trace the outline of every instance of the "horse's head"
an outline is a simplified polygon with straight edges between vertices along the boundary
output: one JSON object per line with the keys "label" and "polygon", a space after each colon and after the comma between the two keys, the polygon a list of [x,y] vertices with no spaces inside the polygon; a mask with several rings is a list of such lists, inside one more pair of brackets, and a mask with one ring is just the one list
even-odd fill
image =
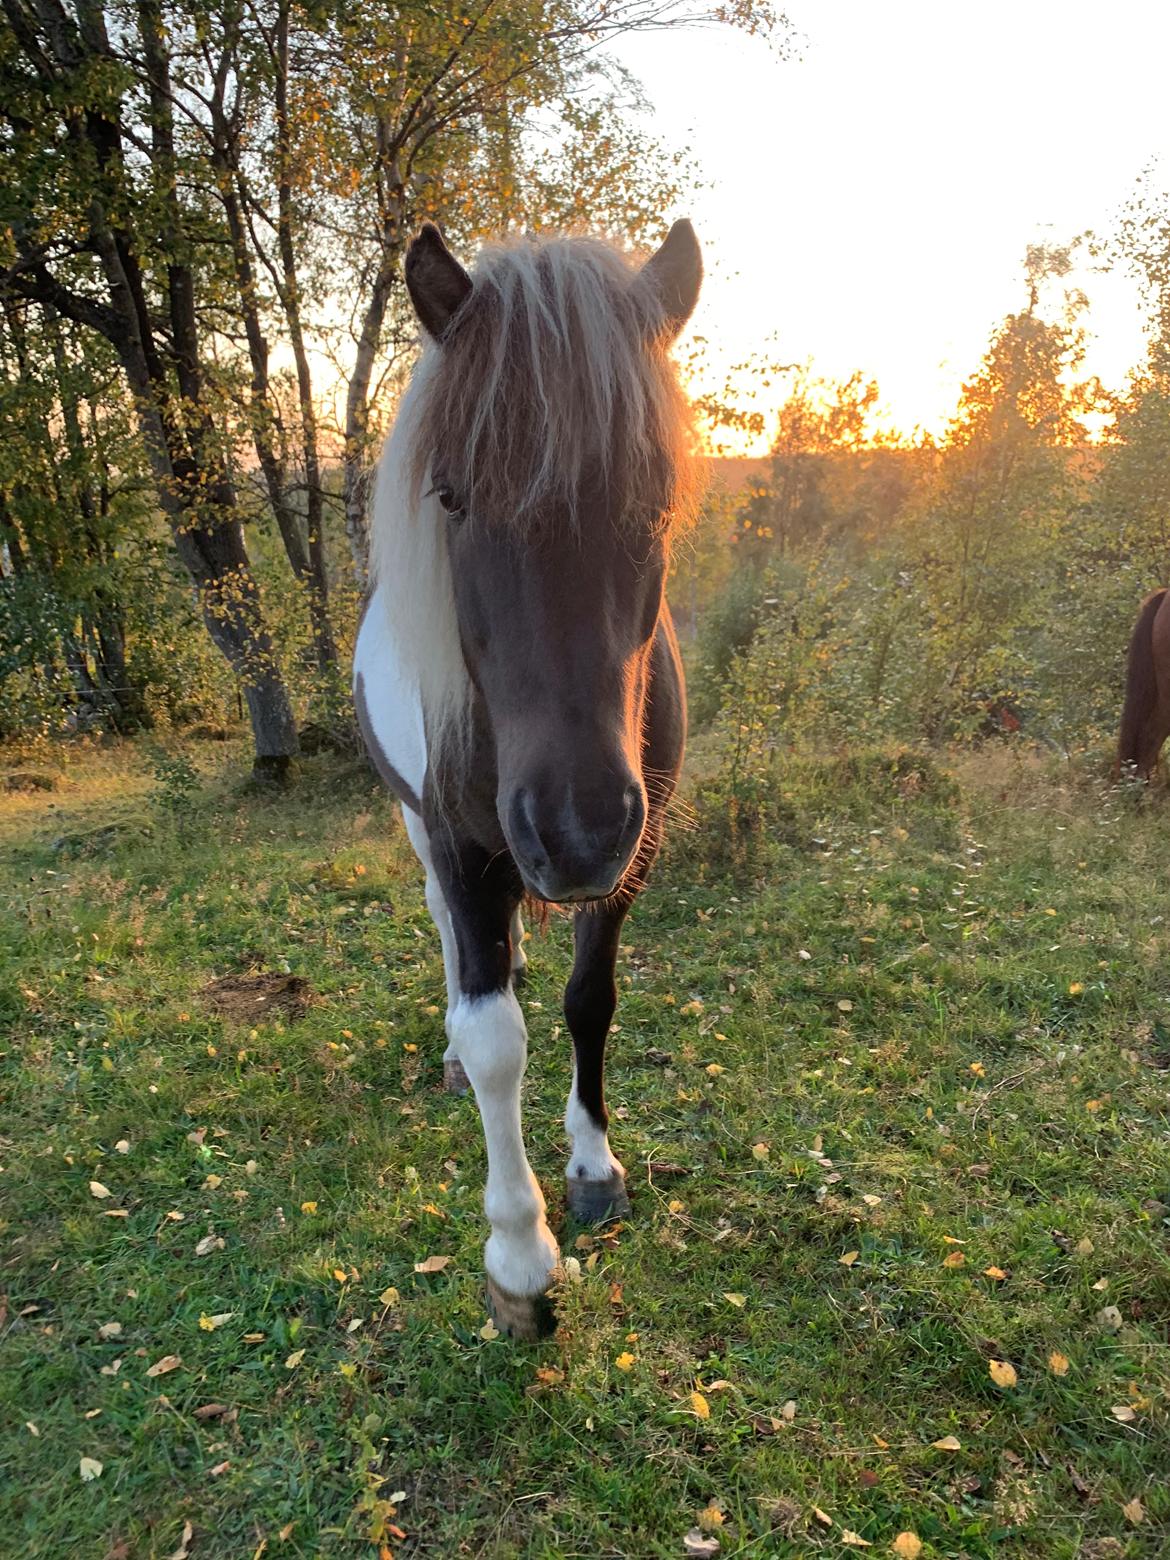
{"label": "horse's head", "polygon": [[686,499],[689,429],[667,349],[694,307],[701,279],[700,250],[689,223],[679,222],[656,254],[638,271],[603,244],[575,239],[488,250],[471,278],[451,255],[436,227],[425,226],[406,257],[406,280],[419,318],[434,342],[418,426],[418,479],[445,534],[462,654],[494,739],[499,823],[529,890],[547,900],[595,900],[615,890],[638,850],[648,808],[640,754],[652,643],[661,613],[671,519]]}

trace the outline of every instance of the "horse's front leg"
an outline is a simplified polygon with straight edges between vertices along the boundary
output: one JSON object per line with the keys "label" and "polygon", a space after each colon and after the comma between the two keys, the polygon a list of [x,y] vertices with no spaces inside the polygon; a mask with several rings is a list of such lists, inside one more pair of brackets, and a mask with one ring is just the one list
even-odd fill
{"label": "horse's front leg", "polygon": [[568,1208],[580,1221],[589,1222],[624,1216],[629,1210],[624,1168],[609,1148],[608,1117],[604,1095],[604,1050],[617,999],[615,971],[620,932],[629,904],[625,902],[601,910],[578,912],[575,922],[575,961],[563,1004],[574,1047],[574,1073],[564,1121],[572,1144],[566,1171]]}
{"label": "horse's front leg", "polygon": [[458,947],[459,995],[449,1018],[450,1041],[474,1090],[484,1131],[488,1164],[484,1204],[491,1231],[484,1250],[489,1304],[498,1327],[518,1338],[535,1338],[551,1330],[554,1321],[548,1292],[559,1268],[559,1248],[547,1224],[544,1198],[526,1156],[521,1127],[520,1094],[527,1053],[526,1028],[512,985],[512,923],[522,889],[511,858],[453,844],[436,855]]}

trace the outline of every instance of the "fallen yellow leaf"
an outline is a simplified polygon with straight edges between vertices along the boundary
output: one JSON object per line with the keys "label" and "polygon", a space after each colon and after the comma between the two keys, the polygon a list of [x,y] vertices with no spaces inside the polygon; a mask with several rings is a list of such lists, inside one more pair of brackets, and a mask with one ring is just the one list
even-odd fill
{"label": "fallen yellow leaf", "polygon": [[770,1151],[769,1145],[763,1142],[758,1142],[752,1146],[752,1154],[755,1159],[759,1161],[768,1160]]}
{"label": "fallen yellow leaf", "polygon": [[235,1313],[219,1313],[212,1316],[202,1312],[199,1318],[199,1326],[201,1330],[212,1332],[232,1319]]}
{"label": "fallen yellow leaf", "polygon": [[109,1188],[99,1181],[95,1180],[91,1180],[89,1184],[89,1189],[93,1197],[100,1200],[110,1198],[112,1194]]}
{"label": "fallen yellow leaf", "polygon": [[843,1529],[840,1536],[840,1540],[843,1544],[854,1547],[872,1547],[872,1543],[849,1529]]}
{"label": "fallen yellow leaf", "polygon": [[616,1367],[625,1372],[627,1372],[631,1370],[636,1361],[636,1356],[629,1352],[623,1352],[616,1357],[615,1362]]}
{"label": "fallen yellow leaf", "polygon": [[1006,1280],[1008,1276],[1007,1272],[998,1266],[992,1265],[984,1270],[984,1274],[997,1282]]}
{"label": "fallen yellow leaf", "polygon": [[426,1274],[441,1272],[452,1261],[452,1257],[448,1255],[432,1255],[420,1262],[414,1264],[414,1272]]}
{"label": "fallen yellow leaf", "polygon": [[180,1368],[182,1363],[179,1355],[169,1354],[162,1357],[146,1370],[146,1375],[150,1378],[156,1378]]}
{"label": "fallen yellow leaf", "polygon": [[1121,1509],[1127,1520],[1134,1525],[1140,1524],[1144,1519],[1144,1509],[1139,1498],[1136,1497],[1130,1501],[1122,1505]]}
{"label": "fallen yellow leaf", "polygon": [[698,1419],[706,1421],[710,1418],[710,1408],[707,1400],[701,1392],[695,1390],[690,1393],[689,1399],[692,1410]]}
{"label": "fallen yellow leaf", "polygon": [[725,1292],[722,1297],[730,1304],[741,1309],[746,1306],[746,1295],[736,1292]]}
{"label": "fallen yellow leaf", "polygon": [[386,1306],[392,1306],[397,1304],[400,1298],[399,1292],[395,1286],[389,1286],[380,1294],[379,1299],[380,1303]]}
{"label": "fallen yellow leaf", "polygon": [[966,1261],[965,1253],[957,1249],[950,1252],[943,1260],[943,1266],[947,1268],[954,1269],[964,1266]]}
{"label": "fallen yellow leaf", "polygon": [[998,1387],[1005,1388],[1015,1387],[1018,1380],[1016,1369],[1008,1362],[994,1359],[989,1359],[989,1372],[992,1380]]}
{"label": "fallen yellow leaf", "polygon": [[285,1361],[285,1367],[290,1370],[297,1368],[303,1359],[306,1350],[302,1348],[295,1351],[288,1356]]}
{"label": "fallen yellow leaf", "polygon": [[1048,1364],[1052,1373],[1060,1377],[1066,1376],[1070,1368],[1070,1359],[1058,1351],[1052,1351],[1048,1357]]}
{"label": "fallen yellow leaf", "polygon": [[1120,1423],[1133,1423],[1137,1417],[1135,1410],[1129,1404],[1121,1404],[1111,1406],[1111,1413]]}
{"label": "fallen yellow leaf", "polygon": [[858,1260],[859,1254],[858,1250],[851,1250],[840,1256],[838,1260],[840,1264],[850,1267]]}
{"label": "fallen yellow leaf", "polygon": [[931,1443],[932,1447],[941,1450],[961,1450],[961,1444],[957,1437],[953,1435],[948,1435]]}
{"label": "fallen yellow leaf", "polygon": [[491,1341],[496,1339],[501,1335],[490,1316],[479,1330],[479,1337],[485,1341]]}
{"label": "fallen yellow leaf", "polygon": [[318,1203],[314,1200],[308,1200],[301,1203],[301,1213],[308,1215],[315,1215],[318,1210]]}
{"label": "fallen yellow leaf", "polygon": [[912,1531],[907,1530],[899,1533],[893,1541],[891,1546],[892,1552],[902,1560],[918,1560],[922,1550],[922,1540]]}

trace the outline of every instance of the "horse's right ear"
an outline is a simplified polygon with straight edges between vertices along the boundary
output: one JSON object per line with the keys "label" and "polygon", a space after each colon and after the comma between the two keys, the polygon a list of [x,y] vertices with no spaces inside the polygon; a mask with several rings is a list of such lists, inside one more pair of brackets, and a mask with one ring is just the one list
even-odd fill
{"label": "horse's right ear", "polygon": [[437,342],[441,340],[455,314],[472,289],[471,278],[447,248],[440,230],[434,223],[426,222],[409,246],[404,267],[407,288],[419,320],[430,336]]}

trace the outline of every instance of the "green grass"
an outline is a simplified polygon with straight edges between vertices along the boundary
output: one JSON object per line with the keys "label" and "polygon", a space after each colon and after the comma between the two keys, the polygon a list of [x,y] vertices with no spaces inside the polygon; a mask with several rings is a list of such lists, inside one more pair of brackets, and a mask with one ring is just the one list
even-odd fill
{"label": "green grass", "polygon": [[[719,1507],[721,1555],[848,1555],[850,1531],[885,1556],[899,1531],[914,1531],[931,1557],[1152,1557],[1169,1552],[1170,930],[1170,814],[1164,797],[1138,807],[1036,762],[981,755],[918,787],[897,764],[800,760],[785,771],[785,828],[743,881],[719,882],[698,835],[681,833],[627,929],[609,1077],[614,1146],[630,1170],[636,1216],[604,1242],[564,1226],[562,1109],[569,1073],[559,1002],[569,958],[565,923],[530,941],[529,1152],[579,1276],[565,1279],[557,1338],[537,1348],[481,1336],[482,1146],[473,1102],[441,1091],[443,973],[413,860],[391,804],[364,774],[310,764],[289,796],[249,797],[220,749],[182,825],[162,806],[149,768],[130,747],[91,759],[56,792],[0,797],[0,1292],[0,1554],[25,1557],[172,1556],[189,1520],[192,1558],[324,1555],[679,1556],[702,1508]],[[250,969],[290,970],[310,979],[319,1001],[298,1021],[226,1024],[200,996],[213,976]],[[1014,1365],[1015,1387],[994,1384],[989,1359]],[[441,1274],[413,1271],[430,1254],[452,1257]],[[182,1366],[152,1379],[147,1368],[168,1354]],[[83,1483],[81,1457],[104,1469]]]}

